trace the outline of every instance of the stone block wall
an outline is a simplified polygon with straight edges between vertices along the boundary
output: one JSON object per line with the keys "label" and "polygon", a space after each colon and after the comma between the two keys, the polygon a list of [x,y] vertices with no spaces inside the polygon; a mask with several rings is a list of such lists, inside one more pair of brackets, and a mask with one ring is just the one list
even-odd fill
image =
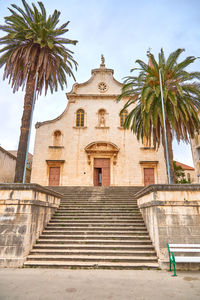
{"label": "stone block wall", "polygon": [[0,184],[0,267],[18,267],[22,266],[26,257],[33,246],[34,243],[41,233],[60,203],[60,194],[35,184]]}
{"label": "stone block wall", "polygon": [[168,256],[167,243],[184,244],[200,244],[200,185],[196,184],[194,185],[151,185],[141,191],[142,192],[137,193],[138,203],[151,238],[159,259],[160,266],[166,268],[168,265]]}

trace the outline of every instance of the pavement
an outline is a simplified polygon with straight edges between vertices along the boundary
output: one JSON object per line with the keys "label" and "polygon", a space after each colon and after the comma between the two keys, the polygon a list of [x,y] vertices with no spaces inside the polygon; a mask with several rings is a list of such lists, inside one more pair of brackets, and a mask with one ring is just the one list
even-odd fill
{"label": "pavement", "polygon": [[175,299],[180,300],[200,300],[200,272],[178,272],[178,277],[171,277],[172,273],[164,270],[79,270],[57,269],[25,269],[0,269],[0,300],[33,300],[43,300],[47,299],[62,300],[148,300],[157,300]]}

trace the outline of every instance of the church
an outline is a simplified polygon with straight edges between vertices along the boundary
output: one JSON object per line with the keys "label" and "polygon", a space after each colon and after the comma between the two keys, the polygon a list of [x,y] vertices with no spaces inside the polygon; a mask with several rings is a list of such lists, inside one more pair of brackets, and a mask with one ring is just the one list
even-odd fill
{"label": "church", "polygon": [[164,156],[164,150],[161,144],[158,150],[154,148],[139,142],[136,137],[130,130],[124,129],[124,122],[129,110],[120,115],[121,110],[128,99],[124,99],[117,103],[116,99],[121,94],[122,84],[113,77],[114,71],[105,67],[105,58],[102,55],[100,67],[92,70],[90,79],[83,83],[75,83],[72,88],[71,92],[66,94],[68,102],[65,111],[55,119],[42,122],[36,124],[36,134],[32,169],[31,182],[46,186],[142,186],[157,183],[155,184],[167,183],[167,179],[166,166]]}

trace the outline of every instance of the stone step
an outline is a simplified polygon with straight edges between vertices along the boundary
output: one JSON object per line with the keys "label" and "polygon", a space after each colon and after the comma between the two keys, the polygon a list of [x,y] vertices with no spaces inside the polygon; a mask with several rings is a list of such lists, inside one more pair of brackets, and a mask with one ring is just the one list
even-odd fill
{"label": "stone step", "polygon": [[62,198],[61,201],[62,204],[74,203],[87,204],[89,203],[93,204],[97,203],[98,204],[116,204],[114,203],[123,204],[136,204],[137,202],[137,200],[133,199],[123,199],[120,197],[119,199],[113,198],[105,198],[105,200],[101,198],[97,199],[93,198],[83,198],[73,197],[75,198],[69,197],[71,198]]}
{"label": "stone step", "polygon": [[53,216],[31,251],[25,263],[25,267],[33,267],[80,268],[125,269],[158,268],[156,253],[150,239],[140,211],[137,205],[137,201],[133,195],[138,188],[134,189],[118,187],[95,188],[91,187],[67,187],[58,187],[57,191],[64,193],[60,206]]}
{"label": "stone step", "polygon": [[67,205],[67,206],[71,205],[92,206],[112,206],[116,207],[125,206],[137,206],[137,203],[132,201],[119,201],[121,202],[113,201],[106,202],[94,201],[89,200],[85,201],[62,201],[60,202],[61,206],[63,206]]}
{"label": "stone step", "polygon": [[145,262],[139,263],[128,263],[114,262],[116,263],[110,262],[101,262],[97,264],[92,262],[77,262],[69,261],[71,262],[50,261],[28,261],[24,263],[25,268],[26,267],[30,267],[49,268],[56,268],[77,269],[118,269],[131,270],[135,270],[140,269],[138,270],[144,269],[148,270],[155,269],[159,269],[159,267],[158,263],[149,263]]}
{"label": "stone step", "polygon": [[124,236],[124,235],[128,236],[128,235],[132,236],[133,234],[142,235],[148,235],[148,233],[146,229],[134,230],[130,231],[126,230],[122,231],[114,231],[116,230],[109,231],[105,231],[101,229],[98,231],[94,229],[95,230],[78,230],[80,231],[72,230],[53,230],[52,228],[48,230],[46,228],[43,232],[44,235],[66,235],[75,235],[73,236],[80,235],[120,235]]}
{"label": "stone step", "polygon": [[62,216],[60,217],[71,216],[75,217],[78,216],[82,217],[86,216],[90,217],[91,215],[91,217],[98,216],[100,215],[101,217],[108,216],[124,217],[128,216],[127,217],[131,216],[129,217],[136,216],[143,216],[139,213],[134,212],[120,213],[122,212],[116,213],[111,213],[113,212],[105,213],[91,213],[83,212],[77,213],[79,212],[73,213],[61,213],[57,212],[59,213],[54,214],[54,217],[57,217]]}
{"label": "stone step", "polygon": [[78,207],[61,208],[60,206],[57,210],[57,212],[61,213],[76,212],[83,212],[81,211],[88,212],[121,212],[136,212],[140,211],[138,207],[136,208],[129,208],[125,207],[121,208],[107,208],[103,207],[99,208],[95,207],[96,208],[88,208],[80,207],[76,206]]}
{"label": "stone step", "polygon": [[133,226],[139,224],[144,224],[144,222],[142,218],[138,218],[140,219],[134,219],[134,221],[128,220],[129,221],[124,220],[120,221],[122,220],[117,221],[115,220],[106,220],[106,222],[105,222],[102,220],[92,220],[87,221],[83,220],[80,221],[79,219],[75,220],[70,220],[72,219],[67,220],[63,220],[51,219],[49,223],[48,224],[53,226],[54,224],[59,225],[65,226],[69,225],[73,225],[86,226],[102,226],[106,225],[111,226]]}
{"label": "stone step", "polygon": [[115,199],[121,201],[125,200],[123,199],[130,200],[136,200],[136,197],[135,199],[134,195],[119,194],[113,193],[109,195],[98,194],[92,193],[94,194],[79,194],[75,193],[73,194],[63,194],[62,199],[78,199],[76,200],[85,199],[99,199],[109,201],[109,199]]}
{"label": "stone step", "polygon": [[140,241],[148,239],[148,235],[146,234],[138,235],[140,234],[135,235],[131,234],[132,235],[113,235],[115,234],[109,235],[104,235],[106,234],[98,235],[93,235],[89,234],[75,235],[69,235],[69,236],[61,234],[60,235],[56,234],[51,234],[43,233],[40,237],[40,239],[48,239],[67,240],[79,240],[83,239],[94,240],[138,240]]}
{"label": "stone step", "polygon": [[62,192],[60,191],[65,191],[68,193],[69,193],[73,191],[79,192],[78,191],[82,192],[82,191],[86,192],[87,191],[93,191],[91,192],[97,191],[105,193],[109,192],[118,191],[128,191],[126,192],[138,191],[144,188],[144,186],[133,186],[127,185],[129,186],[111,186],[107,187],[97,186],[46,186],[46,188],[56,190]]}
{"label": "stone step", "polygon": [[128,245],[124,245],[121,243],[122,244],[108,245],[106,246],[101,244],[97,245],[91,244],[93,245],[77,244],[79,245],[69,244],[65,245],[61,244],[36,244],[33,248],[33,249],[38,250],[38,249],[49,250],[74,250],[100,250],[104,251],[108,250],[112,251],[114,249],[118,251],[151,251],[155,252],[154,247],[151,245],[141,245],[135,244],[127,246]]}
{"label": "stone step", "polygon": [[122,245],[125,246],[129,246],[138,245],[142,247],[145,245],[152,246],[150,239],[144,239],[140,240],[136,239],[134,240],[126,239],[120,240],[120,239],[102,240],[98,239],[94,240],[84,239],[62,239],[50,238],[46,239],[43,237],[39,239],[38,239],[36,243],[36,245],[50,245],[52,244],[60,246],[61,245],[74,245],[78,246],[83,245],[93,245],[98,246],[100,245],[105,246],[103,245],[111,246],[115,245],[116,246]]}
{"label": "stone step", "polygon": [[41,254],[39,255],[30,255],[27,257],[27,261],[37,260],[38,261],[42,260],[49,261],[47,260],[56,261],[66,261],[64,262],[71,261],[79,261],[84,262],[84,261],[97,263],[100,262],[118,262],[116,263],[123,262],[127,263],[136,262],[140,263],[143,262],[157,262],[157,257],[155,256],[138,256],[133,256],[129,257],[125,256],[118,256],[117,258],[114,256],[107,257],[97,256],[93,257],[92,255],[86,255],[82,256],[76,255],[56,255],[52,256]]}
{"label": "stone step", "polygon": [[84,228],[86,227],[63,227],[61,226],[59,227],[48,226],[46,227],[44,232],[72,232],[73,235],[73,232],[84,232],[84,233],[89,231],[94,232],[102,232],[106,231],[111,232],[118,232],[121,234],[123,234],[127,232],[133,233],[138,232],[147,232],[146,228],[145,226],[139,227],[126,228],[122,227],[118,228],[109,228],[111,227],[106,228],[100,227],[101,228],[93,227],[95,228],[90,227]]}
{"label": "stone step", "polygon": [[107,222],[110,220],[115,221],[122,221],[123,219],[123,223],[125,221],[129,222],[135,220],[143,220],[142,217],[143,216],[127,216],[123,217],[117,216],[106,216],[102,217],[98,216],[89,216],[91,217],[85,216],[54,216],[50,219],[53,220],[58,220],[62,221],[67,220],[78,220],[82,222],[82,220],[94,222],[96,221]]}
{"label": "stone step", "polygon": [[78,201],[84,199],[88,199],[95,200],[104,201],[115,200],[115,199],[119,201],[128,200],[126,201],[134,200],[136,201],[137,199],[133,196],[135,195],[117,194],[104,195],[102,194],[72,194],[66,195],[68,194],[63,194],[62,198],[63,200],[68,199],[74,199]]}
{"label": "stone step", "polygon": [[120,206],[120,207],[116,205],[117,206],[103,206],[97,205],[93,206],[85,205],[77,206],[79,205],[72,205],[64,206],[60,205],[60,208],[59,206],[58,211],[62,211],[75,210],[75,211],[80,209],[83,210],[101,210],[99,211],[104,210],[109,211],[114,209],[114,210],[118,211],[131,210],[139,210],[138,207],[139,206],[126,206],[128,205]]}
{"label": "stone step", "polygon": [[50,223],[45,227],[45,229],[52,228],[59,230],[57,229],[69,228],[71,231],[71,229],[90,230],[94,230],[94,229],[98,230],[102,229],[104,230],[111,229],[116,230],[120,230],[124,229],[126,230],[130,230],[135,227],[147,229],[146,228],[144,224],[145,223],[138,223],[128,225],[124,224],[119,225],[117,224],[104,224],[106,223],[98,224],[82,224],[78,223],[74,224],[53,223],[54,224]]}
{"label": "stone step", "polygon": [[58,249],[35,249],[31,250],[30,255],[44,255],[53,256],[57,255],[62,256],[62,255],[67,256],[77,255],[84,256],[130,256],[144,256],[144,254],[148,256],[149,257],[156,257],[155,251],[151,250],[130,250],[132,251],[124,250],[120,250],[116,249],[110,250],[101,249],[93,250],[88,250],[84,249],[78,250],[74,250]]}

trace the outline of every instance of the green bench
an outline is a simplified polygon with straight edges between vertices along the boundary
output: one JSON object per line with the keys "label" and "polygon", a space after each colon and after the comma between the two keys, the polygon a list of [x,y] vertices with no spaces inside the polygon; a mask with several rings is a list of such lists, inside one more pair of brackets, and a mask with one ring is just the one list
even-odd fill
{"label": "green bench", "polygon": [[[172,264],[173,266],[174,272],[173,276],[177,276],[176,271],[176,263],[200,263],[200,244],[171,244],[167,243],[168,250],[169,256],[169,271],[172,271]],[[199,257],[194,255],[198,253],[199,253]],[[185,256],[188,254],[190,254],[190,256]]]}

